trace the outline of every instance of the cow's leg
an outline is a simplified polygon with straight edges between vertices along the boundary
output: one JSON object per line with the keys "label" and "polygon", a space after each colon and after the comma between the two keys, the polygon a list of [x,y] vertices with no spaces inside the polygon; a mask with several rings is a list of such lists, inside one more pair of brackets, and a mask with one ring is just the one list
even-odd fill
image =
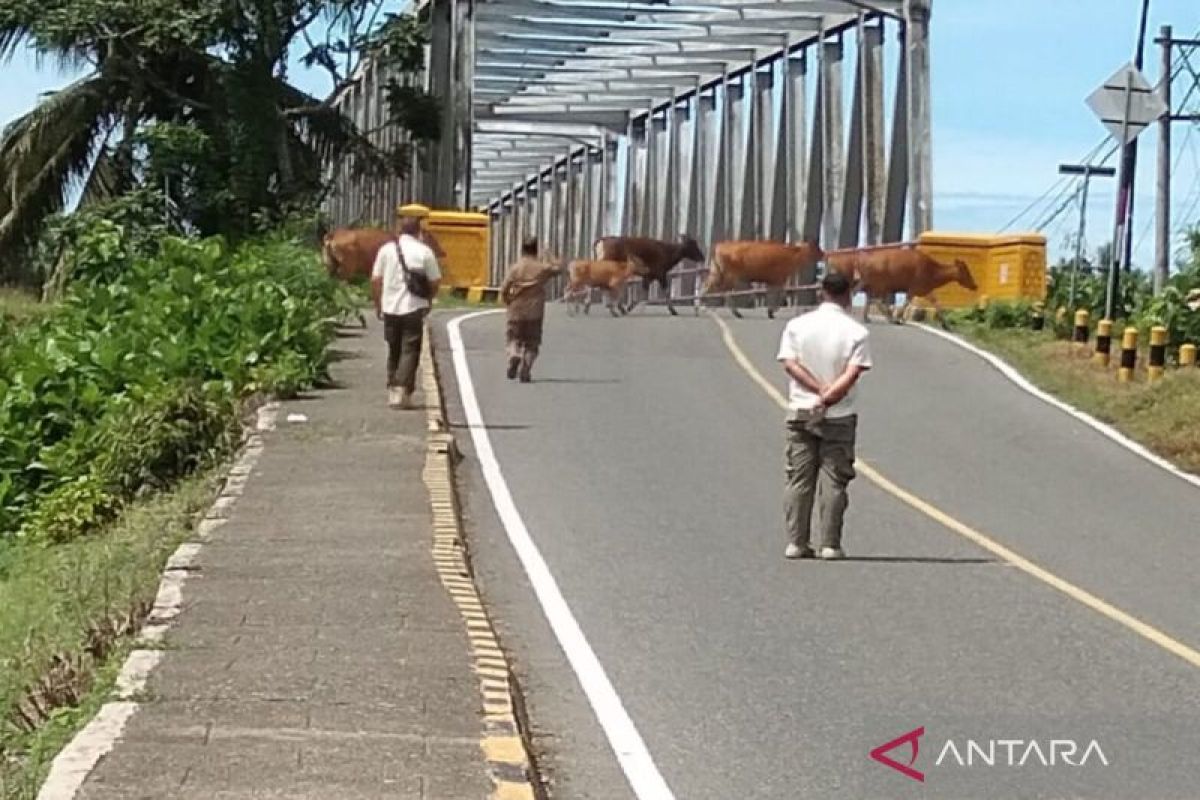
{"label": "cow's leg", "polygon": [[658,281],[662,293],[669,313],[673,316],[679,316],[673,305],[670,290],[670,280],[668,276],[663,276]]}
{"label": "cow's leg", "polygon": [[620,285],[610,287],[608,294],[608,301],[607,305],[611,315],[615,317],[621,316]]}
{"label": "cow's leg", "polygon": [[742,315],[736,304],[736,300],[733,292],[736,290],[732,289],[727,291],[725,297],[727,307],[735,318],[741,319]]}
{"label": "cow's leg", "polygon": [[949,330],[949,327],[942,309],[938,301],[935,296],[931,295],[927,298],[934,308],[935,317],[943,330]]}
{"label": "cow's leg", "polygon": [[780,297],[783,292],[782,287],[768,285],[767,290],[767,314],[769,319],[773,320],[777,311],[781,308]]}

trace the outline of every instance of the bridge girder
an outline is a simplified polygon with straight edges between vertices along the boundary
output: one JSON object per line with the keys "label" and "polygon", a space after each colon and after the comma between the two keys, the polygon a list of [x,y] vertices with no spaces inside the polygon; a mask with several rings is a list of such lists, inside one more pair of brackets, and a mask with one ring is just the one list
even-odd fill
{"label": "bridge girder", "polygon": [[[443,99],[445,137],[402,193],[440,206],[487,207],[495,220],[494,265],[514,255],[518,232],[543,234],[556,252],[581,256],[594,236],[618,231],[658,235],[689,229],[705,244],[723,238],[819,239],[825,248],[895,240],[930,227],[928,39],[930,0],[687,0],[663,3],[592,0],[428,0],[433,36],[427,86]],[[891,122],[885,119],[885,83],[895,89]],[[885,50],[895,54],[895,76],[885,82]],[[370,85],[347,100],[370,106]]]}

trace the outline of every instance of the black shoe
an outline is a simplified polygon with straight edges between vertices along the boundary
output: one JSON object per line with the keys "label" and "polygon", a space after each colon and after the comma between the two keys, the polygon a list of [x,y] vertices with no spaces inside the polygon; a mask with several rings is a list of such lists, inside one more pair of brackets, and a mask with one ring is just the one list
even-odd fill
{"label": "black shoe", "polygon": [[510,358],[507,373],[507,378],[510,380],[517,378],[518,371],[520,364],[520,359],[516,358]]}

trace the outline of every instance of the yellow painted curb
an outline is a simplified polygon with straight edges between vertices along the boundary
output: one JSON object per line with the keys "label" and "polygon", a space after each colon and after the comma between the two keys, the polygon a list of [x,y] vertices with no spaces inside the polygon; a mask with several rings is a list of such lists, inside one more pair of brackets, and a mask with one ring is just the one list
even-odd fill
{"label": "yellow painted curb", "polygon": [[493,786],[491,800],[536,800],[536,779],[526,743],[516,716],[512,688],[515,683],[510,665],[498,641],[475,585],[466,552],[452,471],[458,454],[453,436],[448,433],[438,377],[431,344],[431,328],[427,323],[421,351],[422,385],[426,400],[428,437],[423,478],[428,490],[433,518],[432,555],[440,581],[461,614],[469,642],[474,670],[480,681],[480,695],[485,722],[481,737],[481,744]]}

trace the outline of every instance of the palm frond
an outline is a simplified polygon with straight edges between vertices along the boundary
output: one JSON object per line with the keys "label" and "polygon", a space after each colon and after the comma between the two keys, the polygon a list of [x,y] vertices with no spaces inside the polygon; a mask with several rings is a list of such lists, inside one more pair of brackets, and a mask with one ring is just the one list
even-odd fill
{"label": "palm frond", "polygon": [[111,200],[130,190],[134,183],[134,175],[128,160],[120,158],[108,144],[112,134],[111,128],[98,144],[97,151],[90,170],[83,182],[79,200],[79,209]]}
{"label": "palm frond", "polygon": [[12,21],[0,21],[0,61],[8,62],[29,38],[31,30],[27,24],[14,20]]}
{"label": "palm frond", "polygon": [[88,174],[99,138],[120,111],[109,81],[104,76],[92,75],[49,95],[32,110],[8,125],[0,136],[0,253],[31,238],[47,215],[63,209],[70,184]]}

